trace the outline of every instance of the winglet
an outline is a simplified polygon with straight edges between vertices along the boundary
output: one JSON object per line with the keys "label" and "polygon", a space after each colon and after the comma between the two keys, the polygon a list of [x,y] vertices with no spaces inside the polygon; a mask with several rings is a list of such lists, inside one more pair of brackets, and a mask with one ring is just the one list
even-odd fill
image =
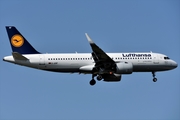
{"label": "winglet", "polygon": [[94,43],[90,37],[89,37],[87,33],[85,33],[86,37],[87,38],[89,43],[91,44],[95,44]]}
{"label": "winglet", "polygon": [[86,37],[87,37],[88,41],[89,42],[93,52],[92,53],[93,58],[96,63],[98,63],[100,61],[109,61],[113,63],[115,63],[101,48],[95,44],[92,40],[88,35],[89,34],[85,33]]}
{"label": "winglet", "polygon": [[16,60],[28,60],[28,59],[19,53],[17,52],[12,52],[13,58]]}

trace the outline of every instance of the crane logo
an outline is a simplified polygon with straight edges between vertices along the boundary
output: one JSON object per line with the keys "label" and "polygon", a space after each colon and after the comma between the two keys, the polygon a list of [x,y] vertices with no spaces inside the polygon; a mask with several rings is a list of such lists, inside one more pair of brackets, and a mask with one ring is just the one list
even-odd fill
{"label": "crane logo", "polygon": [[23,37],[20,35],[15,35],[11,38],[11,42],[14,47],[21,47],[23,45],[24,41]]}

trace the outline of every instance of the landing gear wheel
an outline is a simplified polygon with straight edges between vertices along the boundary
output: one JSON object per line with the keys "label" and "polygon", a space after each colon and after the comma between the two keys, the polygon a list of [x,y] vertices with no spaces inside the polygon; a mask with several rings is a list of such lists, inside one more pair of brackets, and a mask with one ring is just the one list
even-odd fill
{"label": "landing gear wheel", "polygon": [[157,78],[154,76],[156,76],[154,71],[152,72],[153,78],[153,82],[157,82]]}
{"label": "landing gear wheel", "polygon": [[157,78],[153,78],[153,82],[157,82]]}
{"label": "landing gear wheel", "polygon": [[103,79],[101,75],[98,75],[97,78],[98,82],[99,81]]}
{"label": "landing gear wheel", "polygon": [[95,85],[96,83],[97,82],[93,79],[89,82],[91,86]]}

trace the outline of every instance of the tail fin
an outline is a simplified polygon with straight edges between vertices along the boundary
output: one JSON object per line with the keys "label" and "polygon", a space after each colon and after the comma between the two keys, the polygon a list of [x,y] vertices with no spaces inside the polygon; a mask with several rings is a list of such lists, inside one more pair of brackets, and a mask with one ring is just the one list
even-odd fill
{"label": "tail fin", "polygon": [[39,54],[39,52],[34,49],[31,45],[22,35],[14,26],[6,26],[7,33],[9,38],[12,49],[13,52],[17,52],[21,54]]}

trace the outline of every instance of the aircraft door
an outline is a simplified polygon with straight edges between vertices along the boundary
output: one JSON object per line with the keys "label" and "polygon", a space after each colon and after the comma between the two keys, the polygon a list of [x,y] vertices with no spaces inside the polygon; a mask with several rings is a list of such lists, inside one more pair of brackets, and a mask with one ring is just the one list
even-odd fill
{"label": "aircraft door", "polygon": [[39,65],[45,65],[44,55],[39,55]]}
{"label": "aircraft door", "polygon": [[153,63],[155,64],[159,64],[159,59],[158,55],[154,55],[153,58]]}

